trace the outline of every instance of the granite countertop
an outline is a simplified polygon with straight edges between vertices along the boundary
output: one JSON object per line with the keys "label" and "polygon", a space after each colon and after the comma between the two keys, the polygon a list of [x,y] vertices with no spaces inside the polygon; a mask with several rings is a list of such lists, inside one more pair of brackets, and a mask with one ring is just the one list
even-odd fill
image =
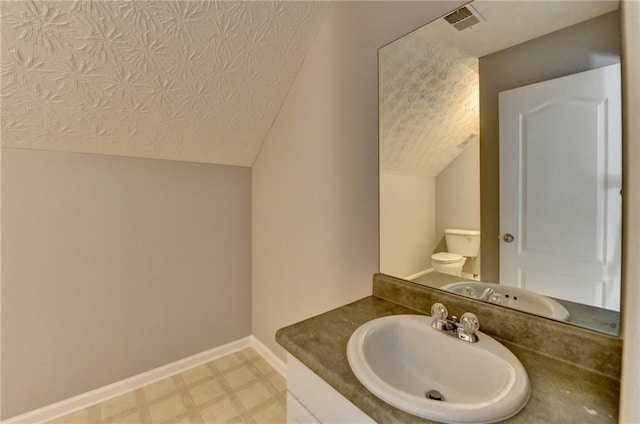
{"label": "granite countertop", "polygon": [[[400,314],[417,314],[415,311],[385,300],[371,296],[279,330],[276,335],[276,341],[290,353],[378,423],[429,423],[433,422],[406,413],[382,401],[362,386],[350,369],[346,355],[346,347],[351,334],[361,325],[378,317]],[[507,342],[500,341],[519,358],[528,373],[532,389],[531,398],[525,408],[517,415],[505,421],[511,423],[616,423],[619,393],[619,381],[612,378]]]}

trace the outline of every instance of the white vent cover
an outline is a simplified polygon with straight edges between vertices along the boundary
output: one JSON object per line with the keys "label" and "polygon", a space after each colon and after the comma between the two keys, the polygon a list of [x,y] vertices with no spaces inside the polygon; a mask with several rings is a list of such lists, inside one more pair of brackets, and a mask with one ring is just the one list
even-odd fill
{"label": "white vent cover", "polygon": [[471,5],[467,5],[445,16],[444,19],[455,28],[459,31],[461,31],[474,25],[485,20]]}

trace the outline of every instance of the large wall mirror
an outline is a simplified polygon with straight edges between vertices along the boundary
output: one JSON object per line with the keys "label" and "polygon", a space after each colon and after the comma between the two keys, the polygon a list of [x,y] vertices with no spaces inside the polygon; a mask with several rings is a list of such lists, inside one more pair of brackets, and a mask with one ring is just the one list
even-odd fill
{"label": "large wall mirror", "polygon": [[619,335],[621,297],[622,173],[620,38],[618,3],[613,1],[474,1],[386,46],[379,50],[380,185],[380,272],[425,285],[613,335]]}

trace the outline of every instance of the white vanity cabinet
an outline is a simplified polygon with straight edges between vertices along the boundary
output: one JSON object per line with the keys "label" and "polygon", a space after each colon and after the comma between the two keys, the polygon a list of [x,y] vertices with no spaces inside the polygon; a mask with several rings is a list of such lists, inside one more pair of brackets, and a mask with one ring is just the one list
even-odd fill
{"label": "white vanity cabinet", "polygon": [[367,424],[376,424],[373,420],[308,368],[290,354],[287,354],[287,423],[292,424],[322,423]]}

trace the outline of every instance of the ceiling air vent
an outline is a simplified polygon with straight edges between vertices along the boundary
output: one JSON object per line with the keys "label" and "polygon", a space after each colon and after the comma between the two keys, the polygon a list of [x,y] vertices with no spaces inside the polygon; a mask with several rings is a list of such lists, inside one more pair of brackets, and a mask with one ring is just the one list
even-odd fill
{"label": "ceiling air vent", "polygon": [[446,21],[459,31],[461,31],[474,25],[485,20],[471,5],[467,5],[455,11],[444,17]]}

